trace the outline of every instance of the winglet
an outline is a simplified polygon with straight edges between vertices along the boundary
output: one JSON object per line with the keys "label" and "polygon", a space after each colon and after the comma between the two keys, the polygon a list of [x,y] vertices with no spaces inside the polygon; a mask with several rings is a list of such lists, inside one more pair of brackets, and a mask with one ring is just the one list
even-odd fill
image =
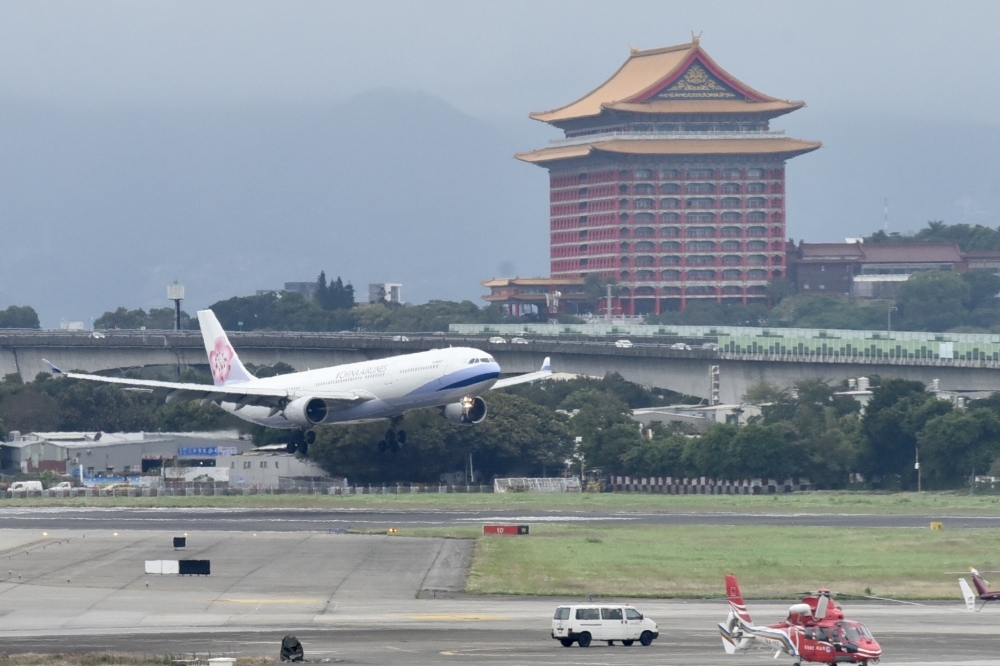
{"label": "winglet", "polygon": [[54,375],[63,374],[63,372],[53,364],[46,359],[41,359],[49,368],[50,372]]}
{"label": "winglet", "polygon": [[545,357],[542,364],[541,369],[542,372],[551,372],[552,370],[550,357]]}

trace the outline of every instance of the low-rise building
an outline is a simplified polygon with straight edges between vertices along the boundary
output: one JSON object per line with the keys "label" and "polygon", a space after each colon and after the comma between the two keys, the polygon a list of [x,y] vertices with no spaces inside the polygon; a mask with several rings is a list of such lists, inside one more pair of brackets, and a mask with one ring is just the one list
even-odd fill
{"label": "low-rise building", "polygon": [[[525,278],[496,278],[482,282],[483,286],[490,288],[490,293],[482,297],[487,302],[500,305],[507,314],[514,316],[536,313],[561,314],[580,314],[591,310],[585,290],[585,279],[568,277],[550,278],[543,277]],[[617,295],[614,302],[617,303]]]}

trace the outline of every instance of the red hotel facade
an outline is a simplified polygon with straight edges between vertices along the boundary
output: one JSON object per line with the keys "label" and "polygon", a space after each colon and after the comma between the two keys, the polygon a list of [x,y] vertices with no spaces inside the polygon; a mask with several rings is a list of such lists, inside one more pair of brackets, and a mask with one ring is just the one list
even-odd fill
{"label": "red hotel facade", "polygon": [[691,43],[648,51],[635,51],[610,79],[577,101],[555,110],[530,114],[532,118],[562,129],[566,136],[544,148],[515,156],[550,170],[550,268],[552,278],[579,278],[593,273],[617,279],[620,304],[624,314],[642,314],[681,309],[696,298],[738,303],[765,298],[768,280],[785,276],[785,164],[788,159],[818,149],[822,144],[788,137],[768,127],[771,119],[802,107],[805,103],[782,100],[759,93],[724,71],[704,52],[696,37]]}

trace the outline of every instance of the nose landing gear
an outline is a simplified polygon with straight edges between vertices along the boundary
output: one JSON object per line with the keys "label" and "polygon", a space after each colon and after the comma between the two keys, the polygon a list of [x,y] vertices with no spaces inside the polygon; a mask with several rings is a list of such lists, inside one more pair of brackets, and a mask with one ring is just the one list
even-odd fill
{"label": "nose landing gear", "polygon": [[308,447],[316,441],[316,433],[312,430],[294,430],[285,450],[289,453],[294,453],[298,451],[304,456],[308,456]]}

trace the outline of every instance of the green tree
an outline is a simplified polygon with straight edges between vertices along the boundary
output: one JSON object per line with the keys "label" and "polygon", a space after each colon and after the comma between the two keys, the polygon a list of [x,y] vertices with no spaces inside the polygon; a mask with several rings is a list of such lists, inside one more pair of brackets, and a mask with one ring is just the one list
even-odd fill
{"label": "green tree", "polygon": [[7,329],[21,328],[26,329],[40,329],[40,324],[39,319],[35,310],[30,306],[16,306],[12,305],[0,311],[0,328]]}
{"label": "green tree", "polygon": [[924,476],[930,488],[951,488],[963,485],[973,473],[987,473],[994,460],[1000,459],[1000,418],[991,409],[982,408],[966,411],[956,410],[929,420],[918,435]]}
{"label": "green tree", "polygon": [[970,301],[972,293],[971,286],[956,273],[942,271],[929,271],[913,274],[900,287],[897,305],[899,309],[901,325],[911,330],[932,331],[943,331],[963,323],[965,312],[964,304]]}

